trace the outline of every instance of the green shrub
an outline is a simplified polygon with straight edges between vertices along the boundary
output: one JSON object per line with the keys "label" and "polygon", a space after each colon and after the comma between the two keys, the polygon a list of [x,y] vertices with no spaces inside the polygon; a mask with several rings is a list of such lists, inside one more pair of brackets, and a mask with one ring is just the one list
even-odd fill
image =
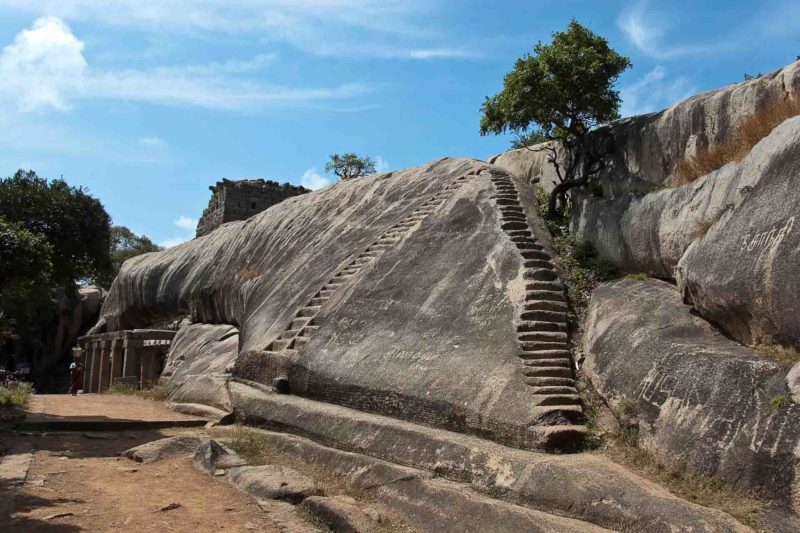
{"label": "green shrub", "polygon": [[25,409],[33,392],[32,384],[27,383],[10,384],[8,387],[0,387],[0,407],[18,409]]}
{"label": "green shrub", "polygon": [[774,413],[789,406],[791,399],[786,395],[777,395],[770,398],[769,403],[770,411]]}

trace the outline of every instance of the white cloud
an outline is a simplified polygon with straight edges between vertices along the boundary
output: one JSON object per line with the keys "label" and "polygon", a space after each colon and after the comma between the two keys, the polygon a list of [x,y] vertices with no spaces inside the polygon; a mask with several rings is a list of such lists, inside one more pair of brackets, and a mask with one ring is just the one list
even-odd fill
{"label": "white cloud", "polygon": [[69,109],[69,94],[79,91],[88,65],[83,55],[84,44],[74,36],[68,27],[59,19],[51,17],[44,17],[36,20],[31,28],[20,31],[12,43],[4,48],[0,57],[0,91],[8,95],[14,95],[21,110],[30,111],[50,108],[64,111]]}
{"label": "white cloud", "polygon": [[184,237],[178,236],[176,237],[167,238],[159,243],[161,247],[168,248],[173,247],[188,241],[193,237]]}
{"label": "white cloud", "polygon": [[153,136],[151,137],[143,137],[138,140],[138,144],[144,147],[149,148],[162,148],[167,147],[168,143],[162,139],[158,137]]}
{"label": "white cloud", "polygon": [[315,167],[312,167],[305,171],[300,180],[302,186],[312,190],[315,190],[323,188],[331,184],[331,180],[320,175]]}
{"label": "white cloud", "polygon": [[205,0],[201,2],[193,0],[0,0],[1,5],[37,15],[44,14],[70,20],[177,35],[252,35],[263,41],[285,42],[305,52],[323,56],[370,57],[428,59],[441,59],[472,56],[470,52],[443,44],[442,30],[429,27],[438,3],[422,0],[392,0],[379,2],[372,0]]}
{"label": "white cloud", "polygon": [[320,88],[302,88],[273,85],[232,75],[253,71],[263,67],[269,59],[264,55],[245,61],[234,61],[198,66],[157,68],[148,70],[128,70],[104,71],[91,68],[83,55],[84,43],[77,38],[63,21],[52,16],[36,19],[31,29],[22,30],[11,45],[4,48],[0,57],[0,100],[11,101],[20,111],[69,110],[72,100],[96,98],[154,103],[168,105],[187,105],[220,110],[260,110],[270,105],[346,99],[368,92],[370,88],[360,82]]}
{"label": "white cloud", "polygon": [[633,84],[621,87],[620,91],[622,100],[621,113],[625,117],[660,110],[696,93],[697,89],[687,77],[679,77],[672,79],[668,79],[666,70],[663,66],[658,65]]}
{"label": "white cloud", "polygon": [[178,219],[173,221],[176,227],[186,230],[194,232],[196,229],[198,223],[198,219],[193,218],[183,215],[181,215]]}
{"label": "white cloud", "polygon": [[374,158],[376,170],[377,173],[389,172],[390,168],[389,162],[380,156],[377,156]]}
{"label": "white cloud", "polygon": [[663,22],[664,17],[647,13],[647,1],[639,1],[621,13],[617,21],[618,26],[634,46],[649,56],[663,60],[692,55],[708,55],[730,50],[733,45],[729,42],[712,43],[668,44],[663,43],[667,28]]}

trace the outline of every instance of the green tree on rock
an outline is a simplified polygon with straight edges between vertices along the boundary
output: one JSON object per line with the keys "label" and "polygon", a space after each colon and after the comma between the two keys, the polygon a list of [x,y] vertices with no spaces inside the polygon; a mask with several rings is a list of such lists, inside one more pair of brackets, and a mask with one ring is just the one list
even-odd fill
{"label": "green tree on rock", "polygon": [[332,172],[341,180],[345,180],[357,178],[364,175],[372,174],[376,172],[376,168],[374,160],[368,156],[360,157],[353,153],[346,153],[342,154],[334,154],[330,156],[330,160],[325,167],[326,174]]}
{"label": "green tree on rock", "polygon": [[553,215],[566,205],[566,193],[573,188],[587,185],[603,166],[602,154],[586,142],[588,133],[594,128],[619,117],[620,96],[613,88],[620,75],[631,66],[630,59],[619,54],[609,46],[607,41],[573,20],[565,31],[554,33],[551,44],[536,43],[533,54],[528,54],[517,60],[513,70],[505,76],[503,90],[492,97],[487,97],[481,108],[480,134],[485,135],[511,132],[517,136],[516,146],[524,146],[534,150],[547,152],[549,161],[554,167],[559,180],[549,198],[548,213]]}

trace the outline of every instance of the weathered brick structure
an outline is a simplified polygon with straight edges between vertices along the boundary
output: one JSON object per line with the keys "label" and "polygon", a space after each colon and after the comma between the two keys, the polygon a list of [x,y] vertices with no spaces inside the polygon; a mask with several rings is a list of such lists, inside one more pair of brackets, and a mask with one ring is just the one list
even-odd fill
{"label": "weathered brick structure", "polygon": [[309,192],[306,188],[285,183],[281,185],[276,182],[262,179],[242,180],[232,180],[224,179],[209,187],[212,192],[212,198],[199,221],[196,233],[198,237],[209,233],[222,224],[228,222],[246,219],[288,198]]}

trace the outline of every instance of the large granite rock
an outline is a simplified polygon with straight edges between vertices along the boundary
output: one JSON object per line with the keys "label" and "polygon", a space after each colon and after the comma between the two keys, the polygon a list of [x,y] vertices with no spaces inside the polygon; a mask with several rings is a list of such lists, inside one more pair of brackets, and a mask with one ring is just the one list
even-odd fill
{"label": "large granite rock", "polygon": [[800,491],[800,406],[792,401],[785,380],[787,369],[758,355],[723,336],[702,319],[692,314],[673,286],[661,281],[622,280],[599,286],[592,295],[585,324],[585,366],[599,392],[609,400],[634,399],[639,411],[640,444],[658,450],[673,460],[683,460],[699,470],[718,476],[743,489],[753,489],[770,498],[798,507]]}
{"label": "large granite rock", "polygon": [[[606,195],[612,197],[622,192],[647,190],[654,184],[660,184],[669,176],[677,162],[685,157],[694,155],[698,149],[726,139],[739,121],[750,114],[765,101],[800,90],[800,62],[795,62],[777,71],[747,82],[736,84],[697,95],[682,101],[663,111],[619,120],[593,133],[595,144],[606,143],[613,149],[608,155],[606,169],[603,174]],[[494,164],[529,182],[536,181],[548,191],[557,180],[553,167],[546,162],[546,154],[525,149],[506,151],[488,160]]]}
{"label": "large granite rock", "polygon": [[[526,448],[571,445],[558,439],[579,437],[581,410],[576,393],[553,397],[535,393],[523,372],[558,372],[557,385],[570,381],[569,359],[543,359],[542,364],[524,366],[517,337],[517,320],[523,311],[565,321],[564,304],[548,301],[548,311],[531,311],[526,292],[530,263],[554,268],[544,259],[549,242],[532,205],[533,192],[520,184],[524,202],[502,216],[492,178],[510,179],[505,172],[477,160],[443,159],[420,167],[347,181],[285,201],[243,222],[228,223],[207,235],[159,253],[146,254],[126,262],[113,285],[97,328],[126,329],[190,313],[195,323],[181,330],[172,345],[165,380],[177,388],[170,400],[177,403],[206,403],[227,411],[230,407],[221,366],[230,360],[238,337],[235,376],[269,385],[283,370],[293,393],[479,435]],[[541,237],[527,253],[540,258],[526,261],[507,229],[525,225]],[[322,298],[321,289],[357,258],[368,263],[358,274]],[[553,270],[543,283],[561,287]],[[361,255],[382,246],[377,260]],[[390,230],[403,233],[403,237],[385,238]],[[442,200],[433,207],[429,203],[434,196]]]}
{"label": "large granite rock", "polygon": [[800,193],[796,183],[800,167],[800,116],[785,122],[759,143],[742,162],[730,164],[683,187],[663,190],[643,196],[624,195],[615,199],[586,198],[579,204],[573,219],[573,232],[580,238],[593,242],[600,252],[628,271],[643,272],[662,278],[678,278],[681,290],[705,317],[717,323],[729,334],[743,343],[774,343],[800,345],[800,297],[785,288],[795,286],[800,280],[800,270],[794,267],[798,263],[800,235],[795,219]]}

